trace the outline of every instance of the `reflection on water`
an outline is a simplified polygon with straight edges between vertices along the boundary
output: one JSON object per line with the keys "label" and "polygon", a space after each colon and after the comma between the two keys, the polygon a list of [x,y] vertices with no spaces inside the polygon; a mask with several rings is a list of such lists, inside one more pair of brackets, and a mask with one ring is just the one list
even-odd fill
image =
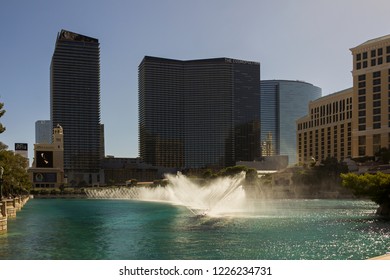
{"label": "reflection on water", "polygon": [[376,205],[368,201],[336,200],[277,200],[251,201],[246,212],[225,213],[219,216],[193,216],[186,207],[160,203],[124,200],[96,200],[36,199],[30,201],[18,215],[16,219],[9,221],[8,233],[0,236],[0,259],[341,259],[364,259],[383,254],[390,250],[390,221],[378,219],[374,214]]}

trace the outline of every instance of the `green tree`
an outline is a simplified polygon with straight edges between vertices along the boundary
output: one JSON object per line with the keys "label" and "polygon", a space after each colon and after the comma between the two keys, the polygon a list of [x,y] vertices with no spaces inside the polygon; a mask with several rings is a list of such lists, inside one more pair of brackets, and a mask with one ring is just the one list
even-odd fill
{"label": "green tree", "polygon": [[[0,118],[4,115],[6,111],[3,109],[4,105],[5,104],[0,102]],[[4,132],[6,128],[0,123],[0,134]]]}
{"label": "green tree", "polygon": [[5,150],[0,150],[0,166],[4,167],[3,182],[3,195],[6,196],[11,195],[15,195],[27,192],[29,189],[31,184],[30,184],[27,172],[28,163],[27,159],[19,155],[15,154],[11,151]]}
{"label": "green tree", "polygon": [[138,182],[136,179],[130,179],[130,181],[128,185],[128,186],[133,187],[137,186]]}
{"label": "green tree", "polygon": [[221,177],[230,176],[234,176],[242,172],[244,172],[248,171],[248,168],[244,166],[236,165],[238,166],[233,166],[222,169],[218,174],[218,176],[223,176]]}
{"label": "green tree", "polygon": [[390,174],[386,174],[379,172],[375,174],[364,174],[358,175],[353,173],[341,174],[342,181],[342,185],[347,188],[353,191],[354,194],[359,197],[367,197],[379,205],[377,212],[377,214],[386,216],[390,216]]}
{"label": "green tree", "polygon": [[[5,104],[0,102],[0,118],[4,115],[6,111],[3,109],[4,105]],[[0,141],[0,151],[5,150],[8,148],[7,146]],[[1,122],[0,124],[0,134],[4,132],[6,129],[2,124]]]}
{"label": "green tree", "polygon": [[[0,166],[4,168],[3,180],[2,185],[2,192],[4,196],[20,194],[28,191],[30,184],[27,172],[28,163],[27,159],[19,155],[14,154],[14,152],[6,150],[9,148],[0,141]],[[0,118],[5,114],[4,103],[0,103]],[[0,134],[5,131],[5,127],[0,123]]]}
{"label": "green tree", "polygon": [[379,151],[375,153],[375,157],[377,158],[377,161],[386,164],[388,164],[390,160],[390,150],[384,147],[382,147]]}
{"label": "green tree", "polygon": [[257,185],[258,183],[258,175],[257,170],[253,168],[249,168],[246,172],[245,180],[247,184],[253,184]]}
{"label": "green tree", "polygon": [[325,185],[341,185],[340,174],[348,172],[348,168],[347,165],[341,162],[337,161],[337,158],[329,157],[322,161],[320,165],[311,167],[297,172],[293,174],[292,181],[293,179],[294,184],[300,185],[313,186],[318,186],[322,184]]}

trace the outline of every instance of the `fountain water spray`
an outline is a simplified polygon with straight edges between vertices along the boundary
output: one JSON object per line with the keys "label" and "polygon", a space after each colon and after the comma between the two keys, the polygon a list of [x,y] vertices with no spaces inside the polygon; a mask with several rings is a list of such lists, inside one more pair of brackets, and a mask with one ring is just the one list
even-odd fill
{"label": "fountain water spray", "polygon": [[201,186],[197,184],[184,175],[180,173],[176,175],[165,175],[169,183],[164,187],[135,187],[101,188],[87,189],[86,191],[88,198],[101,199],[123,199],[149,201],[157,201],[170,203],[184,206],[196,216],[209,215],[220,215],[242,211],[246,204],[246,197],[244,189],[242,187],[242,183],[245,178],[245,171],[233,177],[225,177],[212,180],[205,186]]}

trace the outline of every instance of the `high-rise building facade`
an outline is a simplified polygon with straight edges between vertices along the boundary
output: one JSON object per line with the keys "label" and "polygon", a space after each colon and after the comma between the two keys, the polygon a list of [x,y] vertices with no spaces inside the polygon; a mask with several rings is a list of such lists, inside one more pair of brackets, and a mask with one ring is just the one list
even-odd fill
{"label": "high-rise building facade", "polygon": [[52,128],[53,130],[52,122],[49,120],[37,120],[35,124],[35,143],[44,143],[48,144],[52,143]]}
{"label": "high-rise building facade", "polygon": [[89,185],[99,183],[100,156],[101,152],[100,109],[100,49],[98,39],[93,38],[71,32],[62,29],[58,34],[51,63],[51,119],[53,127],[61,125],[66,132],[64,135],[64,169],[70,184],[85,183]]}
{"label": "high-rise building facade", "polygon": [[353,142],[357,144],[352,146],[352,157],[373,156],[382,147],[390,147],[390,42],[390,35],[382,37],[370,40],[356,47],[351,49],[353,57],[353,107],[356,108],[356,112],[353,116],[352,134]]}
{"label": "high-rise building facade", "polygon": [[284,155],[288,156],[290,165],[297,163],[296,152],[296,125],[295,120],[306,114],[307,110],[307,104],[311,101],[321,97],[321,88],[305,82],[300,81],[280,80],[263,80],[261,84],[261,139],[263,148],[262,153],[263,156]]}
{"label": "high-rise building facade", "polygon": [[348,89],[325,96],[310,102],[308,108],[309,114],[297,120],[297,145],[298,163],[320,162],[331,156],[339,161],[352,156],[352,126],[353,108],[352,104],[353,88]]}
{"label": "high-rise building facade", "polygon": [[353,87],[316,100],[309,105],[309,114],[297,121],[297,144],[299,163],[305,163],[311,159],[321,161],[329,157],[334,157],[340,160],[347,158],[372,157],[381,148],[390,148],[390,35],[388,35],[367,41],[351,50],[353,57]]}
{"label": "high-rise building facade", "polygon": [[147,163],[157,166],[181,168],[196,168],[232,166],[238,161],[254,160],[260,156],[260,64],[256,62],[238,60],[227,58],[221,58],[183,61],[146,56],[139,66],[139,134],[140,156]]}

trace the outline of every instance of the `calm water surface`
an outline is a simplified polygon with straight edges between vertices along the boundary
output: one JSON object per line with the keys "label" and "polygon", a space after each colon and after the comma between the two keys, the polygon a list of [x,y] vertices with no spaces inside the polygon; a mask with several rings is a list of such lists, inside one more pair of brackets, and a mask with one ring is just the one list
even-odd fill
{"label": "calm water surface", "polygon": [[228,215],[221,217],[194,217],[186,208],[169,204],[122,200],[62,199],[33,199],[17,214],[17,218],[8,222],[8,233],[0,236],[0,259],[17,259],[21,260],[38,259],[92,259],[148,259],[268,259],[272,260],[327,259],[343,260],[348,259],[365,259],[390,252],[390,221],[379,219],[374,214],[377,206],[369,201],[343,200],[274,200],[251,202],[250,211],[232,216]]}

